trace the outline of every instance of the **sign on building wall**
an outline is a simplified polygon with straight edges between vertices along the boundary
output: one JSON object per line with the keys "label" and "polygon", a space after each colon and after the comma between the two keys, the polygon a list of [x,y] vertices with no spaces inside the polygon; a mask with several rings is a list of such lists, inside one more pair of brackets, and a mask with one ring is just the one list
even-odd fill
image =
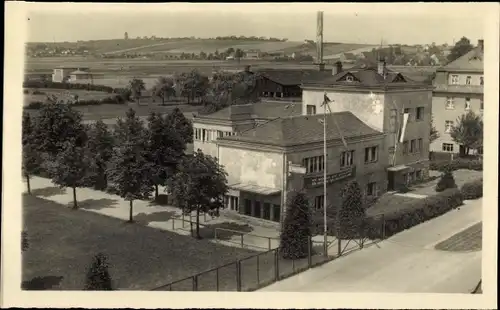
{"label": "sign on building wall", "polygon": [[[329,185],[341,180],[343,180],[354,176],[355,174],[355,165],[354,167],[344,170],[341,171],[333,174],[327,175],[327,182],[326,180],[327,185]],[[312,177],[308,177],[304,178],[304,186],[307,187],[316,187],[323,186],[323,182],[324,178],[321,174],[321,176]]]}

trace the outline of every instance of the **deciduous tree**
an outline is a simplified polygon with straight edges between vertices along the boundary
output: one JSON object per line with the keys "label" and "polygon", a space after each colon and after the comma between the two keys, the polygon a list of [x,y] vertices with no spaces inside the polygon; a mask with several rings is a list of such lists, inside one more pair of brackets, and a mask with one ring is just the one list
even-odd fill
{"label": "deciduous tree", "polygon": [[469,112],[465,114],[460,116],[457,120],[455,126],[453,126],[450,134],[453,140],[459,145],[463,146],[460,150],[460,156],[468,155],[470,149],[482,147],[483,135],[483,121],[480,115],[475,114],[473,111],[469,111]]}
{"label": "deciduous tree", "polygon": [[76,188],[85,186],[84,178],[85,178],[87,172],[88,166],[85,155],[85,149],[77,145],[73,140],[64,142],[60,153],[56,155],[55,159],[49,163],[49,172],[52,178],[53,183],[62,187],[68,187],[73,189],[73,210],[78,208],[76,192]]}
{"label": "deciduous tree", "polygon": [[153,87],[152,91],[154,95],[160,97],[162,101],[162,105],[165,105],[165,100],[168,100],[171,96],[175,95],[174,82],[173,78],[169,78],[162,76],[158,78],[158,79]]}
{"label": "deciduous tree", "polygon": [[32,139],[37,147],[37,151],[44,153],[52,158],[59,153],[64,143],[71,140],[78,147],[83,147],[86,142],[86,133],[85,128],[82,122],[82,116],[79,112],[74,110],[67,104],[51,102],[47,102],[42,106],[33,123]]}
{"label": "deciduous tree", "polygon": [[164,117],[153,112],[148,118],[147,147],[146,151],[148,163],[151,171],[150,178],[155,190],[155,200],[158,199],[158,189],[159,185],[165,185],[168,178],[174,174],[176,166],[179,162],[184,153],[186,146],[183,138],[173,125],[169,117]]}
{"label": "deciduous tree", "polygon": [[87,272],[85,285],[84,290],[102,290],[106,291],[113,290],[112,285],[112,280],[110,274],[108,270],[109,266],[107,258],[104,254],[100,253],[94,256],[91,264]]}
{"label": "deciduous tree", "polygon": [[464,37],[462,37],[455,45],[450,51],[450,53],[447,57],[449,62],[451,62],[455,60],[464,55],[473,49],[473,47],[468,38]]}
{"label": "deciduous tree", "polygon": [[103,190],[107,188],[107,178],[106,169],[112,155],[114,143],[112,134],[105,123],[100,120],[90,125],[88,129],[88,140],[86,146],[86,156],[88,159],[89,168],[86,177],[86,183],[90,186],[92,186],[96,189]]}
{"label": "deciduous tree", "polygon": [[142,92],[146,90],[145,85],[144,80],[135,78],[129,81],[128,89],[129,88],[131,92],[131,96],[135,99],[138,105],[140,104],[140,99],[142,96]]}
{"label": "deciduous tree", "polygon": [[286,259],[296,259],[306,257],[309,251],[308,247],[310,243],[311,234],[311,214],[308,201],[304,193],[300,192],[296,192],[289,195],[283,229],[280,236],[280,249],[282,257]]}
{"label": "deciduous tree", "polygon": [[179,108],[174,108],[167,116],[168,123],[175,129],[175,131],[179,133],[185,144],[189,143],[193,143],[193,129],[192,122],[188,119],[185,116]]}
{"label": "deciduous tree", "polygon": [[[179,167],[179,171],[175,174],[171,183],[171,189],[173,198],[175,205],[183,207],[185,211],[189,212],[196,211],[196,237],[201,238],[199,231],[199,220],[200,212],[207,212],[210,210],[218,210],[224,206],[223,199],[227,191],[227,174],[219,163],[217,159],[209,155],[205,155],[201,150],[197,150],[193,155],[186,156],[181,163]],[[191,232],[192,230],[192,222],[191,224]]]}
{"label": "deciduous tree", "polygon": [[148,164],[147,157],[147,137],[143,122],[137,117],[135,111],[130,109],[127,113],[125,120],[120,122],[116,129],[119,141],[113,150],[113,153],[107,169],[108,182],[112,184],[115,191],[119,196],[129,201],[130,205],[129,214],[129,222],[133,222],[133,201],[139,199],[148,199],[152,192],[152,187],[149,175],[152,173]]}
{"label": "deciduous tree", "polygon": [[429,143],[431,143],[440,137],[439,133],[436,129],[434,124],[434,120],[432,116],[431,121],[430,136]]}

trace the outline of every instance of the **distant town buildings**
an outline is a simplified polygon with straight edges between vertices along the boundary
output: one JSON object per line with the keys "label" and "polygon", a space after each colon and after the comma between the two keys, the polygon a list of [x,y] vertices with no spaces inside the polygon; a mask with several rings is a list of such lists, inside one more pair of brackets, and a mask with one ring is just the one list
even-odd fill
{"label": "distant town buildings", "polygon": [[484,86],[484,40],[479,40],[476,48],[456,60],[437,70],[434,82],[433,107],[432,111],[434,118],[434,125],[441,136],[431,144],[431,150],[439,152],[459,153],[461,147],[454,142],[450,135],[451,128],[459,117],[468,111],[472,111],[478,114],[482,114],[484,107],[483,84]]}

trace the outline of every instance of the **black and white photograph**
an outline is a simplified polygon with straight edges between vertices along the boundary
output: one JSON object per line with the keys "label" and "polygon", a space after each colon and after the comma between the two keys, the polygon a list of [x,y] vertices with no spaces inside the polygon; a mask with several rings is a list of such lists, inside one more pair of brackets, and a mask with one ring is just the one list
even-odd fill
{"label": "black and white photograph", "polygon": [[[498,3],[31,3],[6,2],[6,43],[4,79],[3,213],[2,246],[2,298],[7,306],[34,305],[55,293],[80,293],[81,304],[59,296],[59,305],[105,307],[103,290],[115,298],[114,305],[130,308],[158,300],[154,307],[173,307],[172,300],[180,291],[194,294],[182,298],[182,307],[250,307],[252,301],[261,307],[349,307],[346,301],[383,308],[383,294],[391,294],[402,301],[384,307],[424,308],[422,301],[431,308],[494,308],[496,303],[498,90]],[[251,293],[234,296],[234,304],[218,293]],[[205,304],[199,292],[214,293]],[[360,293],[335,302],[343,293]],[[321,293],[322,306],[314,293]]]}

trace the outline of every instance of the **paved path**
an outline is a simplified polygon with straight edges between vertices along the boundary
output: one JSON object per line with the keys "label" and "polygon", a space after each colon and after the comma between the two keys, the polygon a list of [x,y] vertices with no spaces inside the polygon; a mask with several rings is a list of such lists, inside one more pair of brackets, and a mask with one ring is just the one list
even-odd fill
{"label": "paved path", "polygon": [[435,250],[434,246],[438,243],[481,221],[482,217],[482,199],[472,201],[466,201],[464,206],[394,236],[386,240],[323,265],[266,287],[261,291],[328,292],[408,292],[431,293],[470,293],[477,284],[481,276],[481,251],[471,252],[452,252]]}

